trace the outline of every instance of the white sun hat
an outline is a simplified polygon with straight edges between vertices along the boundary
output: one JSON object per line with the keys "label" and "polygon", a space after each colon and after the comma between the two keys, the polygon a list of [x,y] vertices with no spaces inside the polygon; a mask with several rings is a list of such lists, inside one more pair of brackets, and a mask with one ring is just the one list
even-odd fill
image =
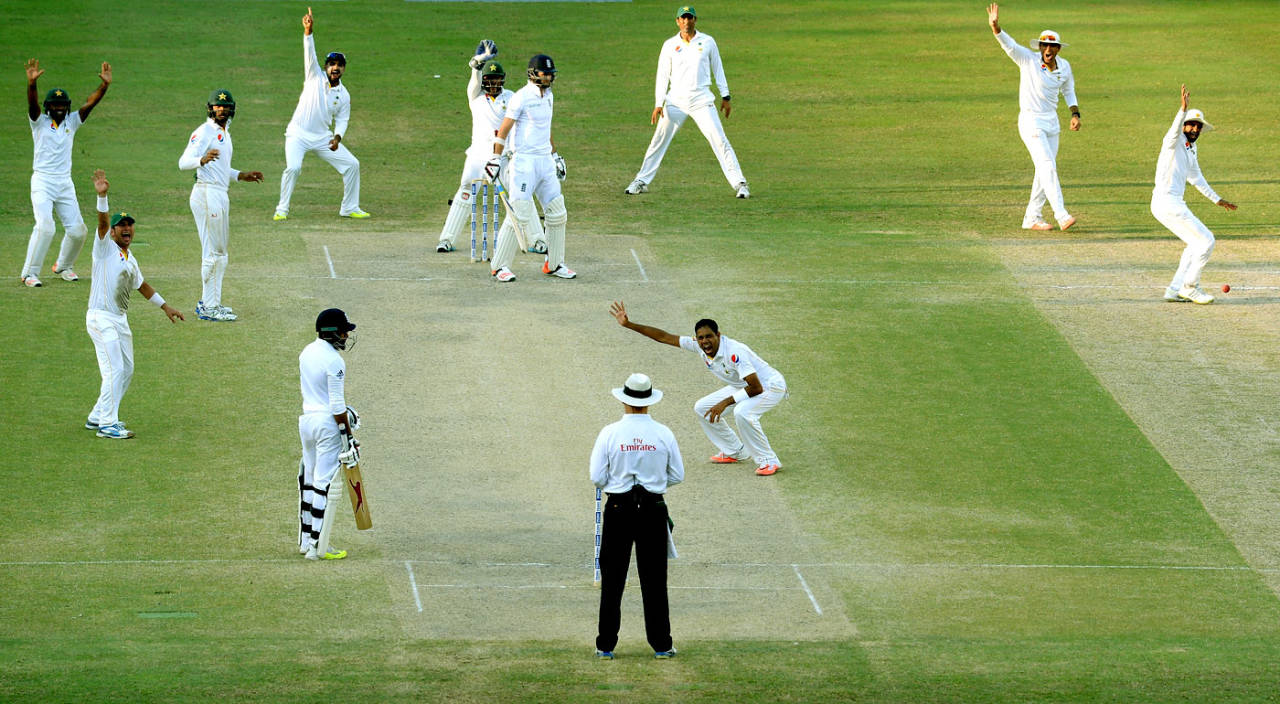
{"label": "white sun hat", "polygon": [[646,375],[639,373],[633,373],[627,379],[623,387],[611,389],[613,396],[622,403],[637,407],[645,407],[658,403],[662,398],[663,392],[652,387],[651,379]]}
{"label": "white sun hat", "polygon": [[1070,46],[1061,40],[1061,36],[1057,31],[1046,29],[1041,32],[1038,37],[1029,42],[1029,46],[1034,50],[1038,50],[1040,43],[1056,44],[1064,48]]}
{"label": "white sun hat", "polygon": [[1198,109],[1189,109],[1186,113],[1183,122],[1184,126],[1188,122],[1194,121],[1199,122],[1203,125],[1202,130],[1204,132],[1210,131],[1214,129],[1213,125],[1207,122],[1202,111]]}

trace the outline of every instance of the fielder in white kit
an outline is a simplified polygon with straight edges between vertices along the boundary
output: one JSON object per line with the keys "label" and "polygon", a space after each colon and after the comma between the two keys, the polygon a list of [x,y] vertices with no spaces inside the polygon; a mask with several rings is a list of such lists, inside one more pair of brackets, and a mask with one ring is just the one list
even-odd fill
{"label": "fielder in white kit", "polygon": [[135,436],[119,418],[120,403],[131,382],[133,370],[133,352],[132,335],[127,316],[130,294],[135,289],[164,312],[171,322],[185,319],[180,312],[168,304],[144,279],[136,259],[129,250],[134,234],[135,219],[127,212],[122,211],[108,217],[109,209],[108,197],[109,185],[103,170],[94,172],[94,186],[97,193],[98,229],[92,252],[92,273],[86,327],[94,345],[101,378],[100,394],[85,424],[85,428],[96,431],[98,437],[113,439],[127,439]]}
{"label": "fielder in white kit", "polygon": [[71,101],[65,90],[58,88],[50,89],[45,98],[42,112],[38,97],[37,80],[44,72],[39,66],[39,60],[32,58],[26,64],[28,114],[34,145],[33,168],[30,192],[35,221],[20,279],[28,287],[42,287],[38,274],[55,234],[54,213],[62,223],[65,233],[52,271],[66,281],[76,281],[79,277],[72,268],[83,246],[87,230],[79,208],[71,172],[73,141],[76,132],[105,94],[112,80],[110,64],[103,62],[99,76],[101,83],[77,112],[71,112]]}
{"label": "fielder in white kit", "polygon": [[196,180],[189,201],[200,239],[202,259],[202,295],[196,306],[196,315],[202,320],[225,322],[235,321],[237,317],[230,307],[222,305],[222,283],[228,261],[229,219],[228,187],[231,179],[249,182],[262,182],[263,174],[257,171],[240,172],[231,166],[233,150],[228,124],[235,114],[235,101],[229,90],[221,89],[212,92],[207,105],[209,119],[193,132],[178,165],[181,170],[196,170]]}
{"label": "fielder in white kit", "polygon": [[1061,230],[1069,229],[1077,221],[1066,209],[1056,166],[1060,129],[1057,113],[1059,94],[1064,98],[1072,114],[1070,129],[1077,132],[1082,125],[1074,89],[1074,77],[1069,63],[1057,55],[1064,45],[1058,32],[1046,29],[1030,44],[1036,51],[1020,46],[1006,33],[1000,29],[997,4],[993,3],[988,7],[989,24],[999,44],[1020,69],[1018,131],[1032,158],[1035,171],[1030,199],[1023,218],[1022,229],[1049,230],[1053,227],[1042,218],[1042,210],[1047,201]]}
{"label": "fielder in white kit", "polygon": [[1180,109],[1164,138],[1158,160],[1150,210],[1156,219],[1186,243],[1178,268],[1164,295],[1165,301],[1176,302],[1190,301],[1199,304],[1210,304],[1216,299],[1199,287],[1200,275],[1214,247],[1215,239],[1212,233],[1189,209],[1183,198],[1186,183],[1191,183],[1209,200],[1233,212],[1238,206],[1219,197],[1202,175],[1199,165],[1196,142],[1201,133],[1213,130],[1201,110],[1188,109],[1189,94],[1184,84],[1181,88]]}
{"label": "fielder in white kit", "polygon": [[[702,319],[695,323],[695,338],[675,335],[658,328],[634,323],[629,318],[622,302],[614,302],[609,310],[619,324],[654,340],[699,354],[710,373],[727,385],[695,402],[694,410],[707,437],[721,452],[710,458],[711,462],[721,464],[736,463],[748,456],[756,462],[756,475],[767,476],[775,474],[782,466],[764,433],[759,420],[762,414],[776,406],[787,397],[787,386],[784,377],[744,344],[719,333],[715,320]],[[739,433],[734,431],[722,417],[731,405]]]}
{"label": "fielder in white kit", "polygon": [[339,52],[328,53],[322,70],[316,54],[311,7],[308,12],[302,19],[304,31],[304,88],[286,131],[286,168],[282,174],[280,199],[272,219],[277,221],[286,220],[289,214],[291,198],[306,153],[315,154],[335,168],[342,177],[344,192],[339,215],[363,220],[370,215],[359,207],[360,189],[360,163],[342,142],[349,122],[351,97],[341,81],[346,69],[345,55]]}
{"label": "fielder in white kit", "polygon": [[[488,178],[484,167],[493,154],[493,141],[499,130],[514,92],[504,87],[506,74],[501,64],[493,60],[499,52],[495,42],[486,39],[481,41],[469,63],[471,70],[466,93],[472,120],[472,135],[458,191],[454,196],[436,248],[440,254],[454,251],[457,238],[468,223],[472,200],[470,189],[473,181]],[[531,232],[527,236],[531,251],[545,254],[546,248],[540,219],[535,216],[530,223]],[[502,184],[509,182],[509,166],[504,166],[500,177]],[[494,195],[491,201],[496,204],[500,200]],[[510,157],[509,151],[503,155]]]}
{"label": "fielder in white kit", "polygon": [[342,481],[334,482],[340,463],[350,465],[358,464],[360,443],[354,438],[353,431],[359,427],[359,418],[345,402],[345,363],[338,351],[351,349],[356,342],[352,333],[356,327],[341,309],[332,308],[321,311],[316,320],[317,339],[305,347],[299,357],[300,385],[304,411],[299,417],[299,430],[302,452],[298,478],[299,492],[299,552],[312,560],[333,560],[345,558],[348,552],[328,545],[333,521],[339,512]]}
{"label": "fielder in white kit", "polygon": [[516,276],[510,269],[517,247],[514,229],[518,224],[526,234],[531,233],[537,214],[533,197],[543,204],[546,220],[545,233],[547,252],[542,269],[543,274],[566,279],[576,278],[576,273],[565,265],[565,237],[567,214],[560,185],[566,174],[565,162],[556,152],[551,130],[553,114],[553,94],[551,88],[557,72],[552,57],[538,53],[531,58],[527,71],[529,82],[511,98],[497,135],[492,140],[492,153],[484,171],[491,180],[496,180],[502,169],[502,153],[508,146],[513,152],[508,169],[509,198],[513,212],[502,225],[492,259],[492,275],[500,282],[513,282]]}
{"label": "fielder in white kit", "polygon": [[677,11],[678,34],[665,42],[660,52],[655,89],[655,106],[651,115],[651,123],[657,126],[639,171],[624,193],[632,195],[646,193],[673,138],[686,119],[691,116],[710,144],[729,183],[736,191],[736,198],[750,198],[748,185],[717,113],[710,85],[713,77],[721,97],[720,108],[727,120],[731,111],[730,94],[716,42],[711,36],[696,30],[696,10],[691,6],[681,6]]}

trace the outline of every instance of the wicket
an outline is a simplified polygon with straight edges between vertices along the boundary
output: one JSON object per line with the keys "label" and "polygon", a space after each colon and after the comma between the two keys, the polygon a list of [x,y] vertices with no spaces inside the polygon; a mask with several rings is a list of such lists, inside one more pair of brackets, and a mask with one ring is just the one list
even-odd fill
{"label": "wicket", "polygon": [[600,557],[602,518],[602,489],[597,486],[595,494],[596,501],[595,514],[595,544],[594,575],[593,582],[595,587],[599,588],[601,584]]}
{"label": "wicket", "polygon": [[[493,249],[496,253],[497,238],[500,224],[499,217],[499,184],[492,184],[486,179],[476,179],[470,183],[471,203],[471,243],[470,258],[472,262],[490,260],[489,247],[489,238],[490,212],[492,212],[492,239]],[[478,210],[481,227],[480,252],[481,256],[477,260],[477,218]]]}

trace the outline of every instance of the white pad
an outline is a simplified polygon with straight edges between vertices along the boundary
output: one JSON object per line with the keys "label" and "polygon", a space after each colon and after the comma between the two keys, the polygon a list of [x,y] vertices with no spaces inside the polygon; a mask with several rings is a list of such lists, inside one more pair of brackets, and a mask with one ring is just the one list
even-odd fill
{"label": "white pad", "polygon": [[322,556],[328,553],[330,534],[341,504],[342,492],[344,481],[330,481],[328,488],[328,494],[323,513],[322,525],[316,547],[317,553]]}
{"label": "white pad", "polygon": [[469,223],[471,200],[469,188],[460,188],[453,198],[445,223],[440,234],[439,240],[448,242],[452,245],[456,244],[456,239],[463,231],[465,226]]}
{"label": "white pad", "polygon": [[526,199],[511,202],[514,213],[504,221],[499,236],[492,260],[492,270],[497,270],[504,266],[509,268],[514,260],[517,247],[517,242],[514,230],[515,220],[519,220],[520,226],[524,227],[527,234],[531,222],[537,218],[536,208],[532,200]]}
{"label": "white pad", "polygon": [[553,271],[565,263],[565,235],[567,219],[567,212],[562,195],[558,196],[549,203],[544,204],[544,210],[546,217],[546,235],[548,264],[549,270]]}

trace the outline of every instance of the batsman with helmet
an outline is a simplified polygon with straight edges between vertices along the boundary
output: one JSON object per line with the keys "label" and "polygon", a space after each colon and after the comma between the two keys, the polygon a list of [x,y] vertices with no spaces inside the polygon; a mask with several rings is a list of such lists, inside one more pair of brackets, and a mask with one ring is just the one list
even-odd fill
{"label": "batsman with helmet", "polygon": [[337,498],[342,482],[334,482],[341,464],[358,465],[360,444],[352,434],[359,426],[359,417],[345,401],[345,363],[339,352],[353,348],[355,344],[354,331],[356,327],[341,309],[331,308],[318,313],[315,325],[317,338],[300,353],[299,363],[303,413],[298,417],[302,452],[298,478],[299,492],[299,552],[312,560],[335,560],[345,558],[348,553],[329,544],[332,522],[341,509]]}

